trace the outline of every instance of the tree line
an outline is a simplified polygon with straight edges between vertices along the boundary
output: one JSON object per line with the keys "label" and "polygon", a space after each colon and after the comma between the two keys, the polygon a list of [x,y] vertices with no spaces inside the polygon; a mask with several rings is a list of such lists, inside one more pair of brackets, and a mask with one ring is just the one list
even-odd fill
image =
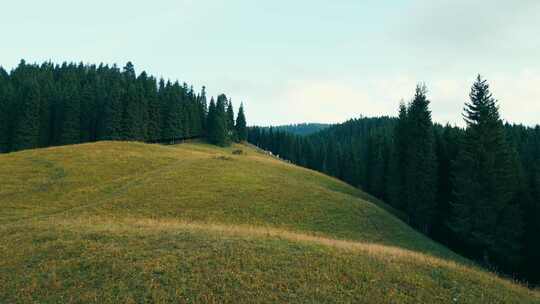
{"label": "tree line", "polygon": [[291,124],[287,125],[273,126],[273,130],[284,131],[294,134],[299,135],[309,135],[318,132],[327,128],[331,126],[330,124],[316,123],[301,123],[297,124]]}
{"label": "tree line", "polygon": [[105,140],[126,140],[150,142],[162,142],[189,138],[206,137],[213,144],[226,145],[233,141],[242,141],[247,139],[246,119],[242,104],[235,120],[232,102],[223,94],[219,95],[216,102],[212,97],[208,106],[205,88],[196,94],[193,88],[185,83],[158,80],[144,72],[136,74],[133,64],[129,61],[122,70],[115,65],[91,65],[68,63],[58,65],[48,62],[41,64],[29,64],[22,60],[16,68],[9,72],[0,67],[0,153],[33,148],[72,144]]}
{"label": "tree line", "polygon": [[535,283],[540,282],[540,193],[540,126],[533,127],[504,123],[500,116],[499,109],[486,81],[479,76],[471,88],[470,99],[464,106],[465,128],[432,123],[426,86],[419,84],[411,101],[400,104],[398,117],[361,118],[348,121],[308,136],[300,136],[272,128],[249,127],[248,141],[296,164],[332,175],[381,199],[406,214],[409,222],[416,229],[490,268]]}

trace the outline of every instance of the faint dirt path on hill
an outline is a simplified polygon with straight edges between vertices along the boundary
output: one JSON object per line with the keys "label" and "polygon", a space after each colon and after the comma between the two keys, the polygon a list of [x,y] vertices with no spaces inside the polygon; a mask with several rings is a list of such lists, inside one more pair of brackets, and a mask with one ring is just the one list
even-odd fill
{"label": "faint dirt path on hill", "polygon": [[104,195],[104,199],[93,203],[83,204],[68,208],[63,209],[59,211],[45,214],[40,214],[22,218],[6,222],[0,226],[0,228],[4,228],[31,221],[40,220],[52,217],[93,207],[98,207],[107,204],[115,199],[135,185],[149,179],[150,178],[163,173],[179,164],[185,160],[181,160],[175,161],[171,163],[143,173],[132,176],[125,176],[109,182],[104,186],[99,187],[93,191],[98,192],[102,191],[108,187],[110,187],[110,184],[114,184],[122,180],[128,180],[128,182],[120,185],[110,193]]}

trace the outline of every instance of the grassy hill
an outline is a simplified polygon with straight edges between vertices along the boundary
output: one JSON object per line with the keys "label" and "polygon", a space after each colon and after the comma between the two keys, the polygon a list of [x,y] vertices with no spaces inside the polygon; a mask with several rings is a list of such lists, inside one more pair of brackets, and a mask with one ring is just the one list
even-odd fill
{"label": "grassy hill", "polygon": [[[120,303],[163,302],[188,303],[296,302],[413,303],[540,303],[540,294],[485,271],[416,232],[387,211],[388,207],[369,202],[367,195],[333,178],[274,159],[243,145],[224,149],[199,143],[165,146],[120,142],[96,143],[43,149],[0,155],[0,303],[47,303],[70,302]],[[234,155],[231,151],[241,149],[244,154]]]}

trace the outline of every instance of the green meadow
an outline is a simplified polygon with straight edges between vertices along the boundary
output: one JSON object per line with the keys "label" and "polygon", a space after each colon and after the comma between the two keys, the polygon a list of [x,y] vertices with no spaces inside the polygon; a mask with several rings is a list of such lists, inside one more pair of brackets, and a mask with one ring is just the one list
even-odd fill
{"label": "green meadow", "polygon": [[0,303],[540,303],[540,293],[486,271],[417,232],[400,220],[399,213],[355,188],[331,177],[278,160],[245,145],[220,148],[197,142],[166,146],[126,142],[100,142],[94,143],[32,150],[0,155]]}

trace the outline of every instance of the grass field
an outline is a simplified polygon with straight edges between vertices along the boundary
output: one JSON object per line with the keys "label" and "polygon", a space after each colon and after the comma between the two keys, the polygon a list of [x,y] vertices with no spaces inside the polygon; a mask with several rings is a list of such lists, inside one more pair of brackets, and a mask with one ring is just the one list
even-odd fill
{"label": "grass field", "polygon": [[[335,179],[273,159],[246,146],[219,148],[200,143],[166,146],[119,142],[96,143],[26,151],[0,156],[0,303],[57,303],[61,302],[130,303],[244,303],[320,302],[330,303],[540,303],[539,293],[482,270],[466,260],[419,234],[389,212],[389,207],[368,201],[369,196]],[[245,152],[241,155],[232,155],[237,148]]]}

